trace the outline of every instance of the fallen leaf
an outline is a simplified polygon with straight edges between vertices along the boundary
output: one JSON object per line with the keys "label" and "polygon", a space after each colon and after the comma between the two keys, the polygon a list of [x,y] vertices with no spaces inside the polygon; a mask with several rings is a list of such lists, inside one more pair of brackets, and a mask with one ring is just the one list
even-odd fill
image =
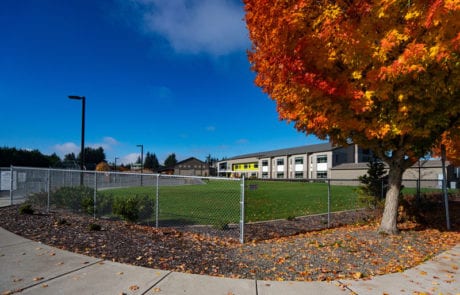
{"label": "fallen leaf", "polygon": [[161,289],[159,288],[155,288],[154,287],[153,292],[161,292]]}
{"label": "fallen leaf", "polygon": [[44,288],[47,288],[48,286],[48,284],[45,284],[45,283],[41,285],[43,289]]}
{"label": "fallen leaf", "polygon": [[39,281],[44,279],[44,277],[36,277],[32,279],[35,281]]}
{"label": "fallen leaf", "polygon": [[353,276],[355,279],[359,279],[363,277],[363,274],[360,272],[355,272],[353,275]]}
{"label": "fallen leaf", "polygon": [[139,289],[139,286],[135,285],[133,285],[128,288],[132,291],[135,291]]}

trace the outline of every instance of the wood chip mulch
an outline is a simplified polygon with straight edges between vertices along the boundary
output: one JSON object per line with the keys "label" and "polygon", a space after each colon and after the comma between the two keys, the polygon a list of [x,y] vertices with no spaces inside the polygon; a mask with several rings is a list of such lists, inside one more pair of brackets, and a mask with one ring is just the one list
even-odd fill
{"label": "wood chip mulch", "polygon": [[393,236],[377,234],[377,222],[355,225],[346,225],[334,228],[301,233],[287,237],[276,237],[266,240],[255,239],[242,245],[235,239],[205,235],[198,233],[183,232],[173,229],[136,225],[125,222],[92,218],[71,213],[53,212],[35,212],[31,215],[19,214],[18,206],[0,207],[0,226],[23,237],[62,249],[108,260],[152,268],[190,273],[239,278],[256,278],[260,280],[295,280],[304,281],[355,278],[368,278],[372,276],[401,271],[415,266],[452,247],[460,242],[460,225],[454,222],[452,231],[433,228],[426,228],[412,222],[406,222],[399,225],[401,234]]}

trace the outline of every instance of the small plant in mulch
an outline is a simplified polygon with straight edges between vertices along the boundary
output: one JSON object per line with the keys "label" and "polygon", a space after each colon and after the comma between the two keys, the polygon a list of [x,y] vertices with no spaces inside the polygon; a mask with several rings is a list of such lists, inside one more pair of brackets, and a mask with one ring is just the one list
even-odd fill
{"label": "small plant in mulch", "polygon": [[286,218],[288,221],[295,221],[296,219],[296,217],[291,215]]}
{"label": "small plant in mulch", "polygon": [[91,231],[100,231],[102,229],[100,225],[95,223],[91,223],[88,225],[88,229]]}
{"label": "small plant in mulch", "polygon": [[213,228],[219,230],[228,230],[230,229],[229,224],[227,221],[223,220],[216,220],[212,225]]}
{"label": "small plant in mulch", "polygon": [[26,204],[22,204],[19,208],[19,213],[24,215],[25,214],[29,215],[33,215],[34,211],[34,209],[33,209],[31,204],[25,203]]}
{"label": "small plant in mulch", "polygon": [[70,225],[70,223],[64,218],[59,218],[56,222],[57,225]]}

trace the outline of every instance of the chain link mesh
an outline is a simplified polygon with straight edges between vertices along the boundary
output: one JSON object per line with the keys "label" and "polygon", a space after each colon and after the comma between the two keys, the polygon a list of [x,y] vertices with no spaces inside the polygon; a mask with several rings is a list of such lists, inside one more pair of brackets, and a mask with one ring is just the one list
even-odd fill
{"label": "chain link mesh", "polygon": [[[367,220],[371,213],[369,200],[363,200],[359,192],[362,187],[359,180],[328,179],[314,180],[292,180],[241,179],[150,174],[103,172],[15,167],[0,168],[0,206],[20,204],[27,201],[40,210],[58,212],[70,212],[96,218],[121,220],[159,227],[170,227],[210,235],[244,240],[265,239]],[[418,206],[434,206],[442,212],[443,200],[442,179],[432,179],[430,180],[403,180],[402,194],[407,197],[407,202],[412,202]],[[448,183],[448,194],[450,202],[459,202],[459,191],[456,183]],[[382,180],[380,200],[384,199],[387,184]],[[450,218],[456,220],[460,216],[451,214]]]}

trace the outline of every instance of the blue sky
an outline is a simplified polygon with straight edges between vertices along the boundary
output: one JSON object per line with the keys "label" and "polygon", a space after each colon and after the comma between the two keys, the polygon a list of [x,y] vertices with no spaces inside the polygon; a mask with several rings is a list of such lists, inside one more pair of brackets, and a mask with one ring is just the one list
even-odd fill
{"label": "blue sky", "polygon": [[161,163],[172,152],[180,160],[193,156],[204,160],[208,154],[220,158],[266,150],[318,143],[317,138],[297,132],[292,125],[278,119],[275,103],[254,84],[254,76],[247,59],[246,51],[250,46],[244,21],[243,5],[237,0],[40,0],[2,0],[0,4],[0,146],[39,150],[47,155],[55,152],[61,157],[70,152],[78,153],[80,148],[81,116],[81,102],[67,99],[68,95],[86,96],[86,146],[103,147],[110,163],[118,156],[118,163],[134,162],[141,150],[135,145],[144,144],[144,152],[156,153]]}

